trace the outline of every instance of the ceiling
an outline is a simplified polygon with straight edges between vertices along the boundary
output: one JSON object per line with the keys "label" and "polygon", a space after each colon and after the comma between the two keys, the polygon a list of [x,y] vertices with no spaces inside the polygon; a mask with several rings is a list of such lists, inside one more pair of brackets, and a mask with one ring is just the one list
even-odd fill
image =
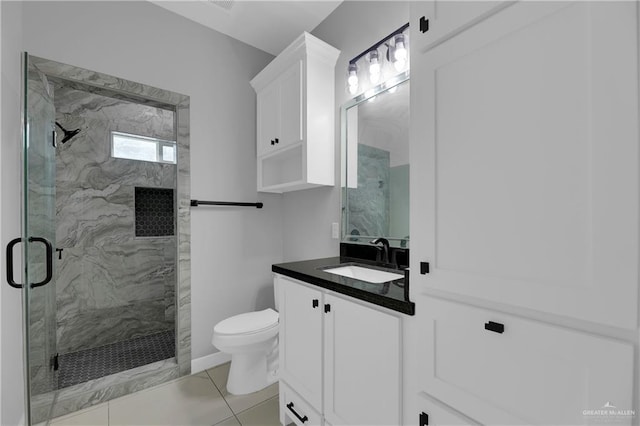
{"label": "ceiling", "polygon": [[274,1],[222,0],[184,0],[180,1],[148,0],[153,3],[168,10],[274,55],[278,54],[293,41],[304,31],[310,32],[343,2],[338,1],[332,0],[308,1],[304,0]]}

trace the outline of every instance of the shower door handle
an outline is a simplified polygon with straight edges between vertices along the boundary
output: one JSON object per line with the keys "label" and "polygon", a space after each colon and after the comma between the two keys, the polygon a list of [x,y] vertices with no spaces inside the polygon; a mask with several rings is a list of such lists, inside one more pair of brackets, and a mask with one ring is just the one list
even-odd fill
{"label": "shower door handle", "polygon": [[53,247],[51,243],[47,239],[40,237],[31,237],[27,240],[30,242],[41,242],[45,245],[46,251],[46,276],[41,282],[31,284],[31,288],[43,286],[50,282],[53,277]]}
{"label": "shower door handle", "polygon": [[23,285],[15,282],[13,275],[13,250],[14,246],[21,242],[22,242],[22,238],[15,238],[9,242],[6,249],[6,278],[8,283],[11,287],[21,289]]}

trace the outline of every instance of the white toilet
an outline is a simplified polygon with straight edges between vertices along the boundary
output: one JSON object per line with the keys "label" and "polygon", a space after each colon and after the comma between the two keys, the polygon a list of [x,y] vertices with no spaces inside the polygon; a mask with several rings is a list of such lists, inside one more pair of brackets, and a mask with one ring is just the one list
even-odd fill
{"label": "white toilet", "polygon": [[[235,395],[242,395],[258,391],[277,381],[278,357],[278,325],[279,313],[269,308],[261,311],[240,314],[226,319],[218,323],[214,328],[212,343],[218,350],[231,355],[231,364],[227,384],[228,392]],[[277,293],[274,285],[276,309],[278,308]]]}

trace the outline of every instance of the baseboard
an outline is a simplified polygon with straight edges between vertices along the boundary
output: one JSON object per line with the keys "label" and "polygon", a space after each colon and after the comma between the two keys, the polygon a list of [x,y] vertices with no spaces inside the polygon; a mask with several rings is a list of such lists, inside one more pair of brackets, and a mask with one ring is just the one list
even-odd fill
{"label": "baseboard", "polygon": [[191,363],[191,372],[192,374],[200,372],[205,370],[225,363],[231,361],[231,355],[226,353],[217,352],[212,354],[192,360]]}

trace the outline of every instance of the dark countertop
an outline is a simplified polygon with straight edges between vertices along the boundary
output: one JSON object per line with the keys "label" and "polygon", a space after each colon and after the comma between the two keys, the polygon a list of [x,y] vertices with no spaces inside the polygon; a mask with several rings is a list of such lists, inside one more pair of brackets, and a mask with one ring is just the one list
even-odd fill
{"label": "dark countertop", "polygon": [[272,271],[276,273],[296,279],[342,294],[399,312],[411,315],[415,313],[415,303],[405,300],[405,294],[404,285],[406,278],[378,284],[358,280],[351,278],[329,273],[322,270],[329,267],[347,263],[358,263],[373,266],[377,269],[386,270],[397,273],[404,273],[404,270],[390,270],[378,267],[375,263],[359,259],[342,257],[325,258],[277,264],[272,265]]}

